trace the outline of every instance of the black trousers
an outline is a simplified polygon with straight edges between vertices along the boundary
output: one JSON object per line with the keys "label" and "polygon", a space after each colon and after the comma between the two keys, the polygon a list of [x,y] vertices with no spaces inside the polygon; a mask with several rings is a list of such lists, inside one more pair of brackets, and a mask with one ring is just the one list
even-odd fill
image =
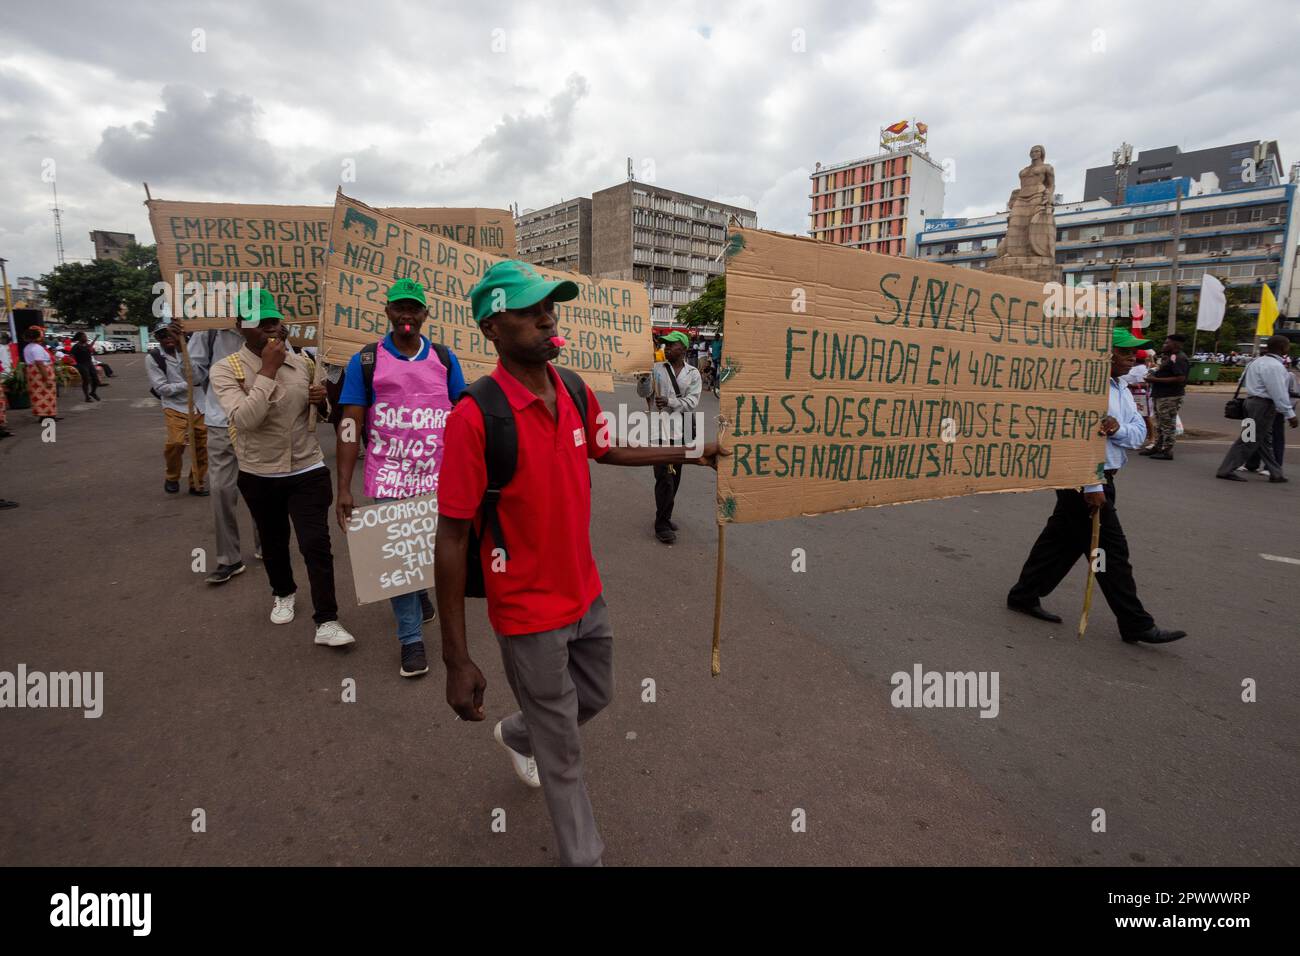
{"label": "black trousers", "polygon": [[333,493],[329,469],[322,467],[294,477],[268,478],[241,471],[238,476],[237,485],[251,512],[260,536],[264,563],[274,596],[285,596],[297,592],[290,559],[289,534],[291,521],[307,568],[314,610],[313,619],[317,625],[338,619],[329,523]]}
{"label": "black trousers", "polygon": [[[1091,515],[1081,491],[1058,489],[1056,507],[1034,545],[1008,598],[1013,604],[1032,605],[1053,591],[1080,558],[1088,555],[1091,539]],[[1115,508],[1116,493],[1113,478],[1108,477],[1104,489],[1107,504],[1101,511],[1099,546],[1104,557],[1104,571],[1097,571],[1096,581],[1117,620],[1121,634],[1127,636],[1139,634],[1154,626],[1154,619],[1146,611],[1138,597],[1130,562],[1128,545]]]}
{"label": "black trousers", "polygon": [[97,377],[93,366],[89,366],[77,365],[77,370],[82,380],[83,392],[86,400],[89,401],[92,395],[97,395],[98,384]]}
{"label": "black trousers", "polygon": [[655,531],[670,530],[668,523],[672,516],[677,491],[680,484],[684,465],[679,464],[672,466],[674,473],[670,474],[668,465],[653,465],[655,480],[655,496],[656,506]]}

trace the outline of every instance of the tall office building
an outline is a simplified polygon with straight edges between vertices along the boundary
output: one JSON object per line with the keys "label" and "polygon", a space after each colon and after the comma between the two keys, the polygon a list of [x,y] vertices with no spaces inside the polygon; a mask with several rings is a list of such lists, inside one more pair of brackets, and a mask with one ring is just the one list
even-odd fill
{"label": "tall office building", "polygon": [[517,254],[520,259],[544,267],[587,275],[591,274],[592,199],[580,197],[535,210],[526,210],[516,218]]}
{"label": "tall office building", "polygon": [[[1138,186],[1187,178],[1199,181],[1207,171],[1216,175],[1220,191],[1226,192],[1280,184],[1285,181],[1277,141],[1245,142],[1184,152],[1177,146],[1142,150],[1127,168],[1127,185]],[[1114,165],[1089,168],[1086,172],[1083,201],[1103,198],[1112,202],[1121,201],[1116,195],[1116,170]]]}
{"label": "tall office building", "polygon": [[943,215],[944,185],[943,169],[918,145],[908,145],[863,158],[824,166],[818,163],[811,177],[810,235],[818,239],[879,253],[895,255],[915,255],[914,238],[926,221]]}
{"label": "tall office building", "polygon": [[[724,272],[722,257],[728,224],[733,218],[741,227],[757,227],[756,212],[632,180],[594,193],[590,200],[578,198],[520,215],[516,220],[520,258],[538,265],[647,284],[655,327],[675,326],[677,310],[699,297],[709,279]],[[583,225],[583,203],[588,204],[588,225]]]}

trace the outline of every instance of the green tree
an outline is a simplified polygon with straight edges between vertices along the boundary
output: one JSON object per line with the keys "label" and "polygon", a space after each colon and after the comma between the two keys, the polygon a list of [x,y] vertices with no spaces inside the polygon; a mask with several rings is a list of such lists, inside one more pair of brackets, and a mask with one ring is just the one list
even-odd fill
{"label": "green tree", "polygon": [[677,320],[689,327],[715,327],[720,336],[723,332],[725,299],[726,295],[725,275],[718,275],[708,282],[700,297],[677,312]]}
{"label": "green tree", "polygon": [[[1186,336],[1186,346],[1190,353],[1194,341],[1197,351],[1221,351],[1227,354],[1239,342],[1252,341],[1257,320],[1257,311],[1246,311],[1245,306],[1258,305],[1260,294],[1259,285],[1230,285],[1225,288],[1226,307],[1223,321],[1219,329],[1213,332],[1202,331],[1197,334],[1196,327],[1199,295],[1185,297],[1180,294],[1176,318],[1176,331]],[[1149,324],[1145,332],[1157,345],[1162,344],[1166,333],[1169,302],[1169,286],[1159,285],[1153,288]]]}
{"label": "green tree", "polygon": [[91,324],[118,321],[120,304],[127,306],[127,321],[143,325],[152,322],[153,284],[162,280],[156,254],[156,246],[131,243],[124,252],[122,260],[97,260],[88,263],[74,262],[58,266],[41,278],[51,305],[64,321]]}

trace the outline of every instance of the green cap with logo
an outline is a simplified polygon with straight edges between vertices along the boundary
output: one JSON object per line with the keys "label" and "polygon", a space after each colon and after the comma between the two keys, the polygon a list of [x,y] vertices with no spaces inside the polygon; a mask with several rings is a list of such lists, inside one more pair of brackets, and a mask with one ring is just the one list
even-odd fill
{"label": "green cap with logo", "polygon": [[662,336],[663,343],[674,342],[679,342],[683,345],[689,348],[691,342],[688,334],[681,331],[673,331]]}
{"label": "green cap with logo", "polygon": [[507,260],[493,265],[469,292],[475,321],[480,323],[499,311],[528,308],[552,296],[557,301],[571,300],[579,295],[579,286],[571,280],[547,280],[529,263],[516,260]]}
{"label": "green cap with logo", "polygon": [[270,319],[284,319],[279,309],[273,295],[268,289],[248,289],[240,292],[237,304],[239,316],[243,325],[254,325]]}
{"label": "green cap with logo", "polygon": [[1112,338],[1112,344],[1113,348],[1141,348],[1150,345],[1150,340],[1137,338],[1129,329],[1122,326],[1117,326],[1113,329]]}
{"label": "green cap with logo", "polygon": [[420,283],[408,278],[396,280],[389,288],[387,295],[387,301],[391,303],[402,300],[414,300],[423,305],[427,305],[424,287]]}

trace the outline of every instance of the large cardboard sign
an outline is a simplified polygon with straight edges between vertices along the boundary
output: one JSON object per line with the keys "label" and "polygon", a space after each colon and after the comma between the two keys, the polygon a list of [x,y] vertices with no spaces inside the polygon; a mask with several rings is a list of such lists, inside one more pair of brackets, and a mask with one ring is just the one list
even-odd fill
{"label": "large cardboard sign", "polygon": [[[339,193],[336,200],[322,294],[323,358],[328,363],[342,365],[365,344],[381,339],[389,327],[384,311],[388,287],[399,278],[413,278],[425,287],[430,313],[425,334],[456,352],[470,380],[495,366],[496,351],[481,333],[472,315],[468,292],[486,270],[503,258],[435,234],[425,233],[412,224]],[[648,371],[653,361],[649,298],[644,285],[620,280],[596,280],[586,276],[537,268],[544,277],[571,279],[582,289],[578,298],[556,305],[559,333],[569,341],[555,362],[578,371],[595,390],[612,391],[612,374]]]}
{"label": "large cardboard sign", "polygon": [[718,486],[719,521],[750,522],[977,493],[1078,486],[1099,480],[1106,449],[1096,430],[1107,409],[1111,323],[1105,317],[1045,316],[1043,287],[1037,283],[754,230],[735,230],[728,264],[723,366],[732,367],[722,391],[721,409],[730,456],[720,460]]}
{"label": "large cardboard sign", "polygon": [[[229,298],[210,294],[213,285],[259,282],[276,296],[292,341],[299,345],[318,345],[319,302],[332,214],[330,206],[290,206],[150,200],[147,204],[163,280],[186,297],[182,284],[196,283],[205,288],[199,316],[173,308],[176,317],[185,317],[189,329],[230,328],[234,320]],[[499,255],[515,255],[515,224],[508,209],[436,207],[403,207],[394,211],[424,230]]]}
{"label": "large cardboard sign", "polygon": [[436,493],[354,508],[348,525],[347,540],[358,604],[367,604],[434,586],[434,555],[437,521]]}

